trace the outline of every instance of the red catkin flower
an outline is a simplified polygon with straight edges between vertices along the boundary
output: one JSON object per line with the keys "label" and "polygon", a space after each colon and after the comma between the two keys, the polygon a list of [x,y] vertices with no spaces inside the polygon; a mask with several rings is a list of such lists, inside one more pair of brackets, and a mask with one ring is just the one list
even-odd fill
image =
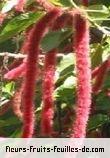
{"label": "red catkin flower", "polygon": [[82,0],[82,2],[84,6],[88,6],[88,0]]}
{"label": "red catkin flower", "polygon": [[23,89],[23,85],[24,83],[21,84],[21,85],[16,91],[13,97],[12,102],[12,108],[14,113],[18,118],[22,120],[22,115],[21,102],[22,95]]}
{"label": "red catkin flower", "polygon": [[21,64],[22,64],[23,60],[21,59],[16,59],[8,66],[8,70],[11,70],[17,67]]}
{"label": "red catkin flower", "polygon": [[78,138],[84,138],[86,134],[86,127],[90,111],[91,99],[91,73],[89,53],[89,26],[86,18],[81,15],[83,13],[79,13],[78,10],[75,15],[75,36],[74,47],[76,55],[76,60],[77,78],[77,99],[76,116],[75,121],[73,127],[73,132],[71,135],[71,137]]}
{"label": "red catkin flower", "polygon": [[24,7],[27,0],[18,0],[18,4],[15,6],[16,11],[21,12],[25,11],[24,10]]}
{"label": "red catkin flower", "polygon": [[13,61],[8,67],[8,68],[3,70],[3,74],[9,73],[7,72],[17,67],[22,63],[22,59],[17,59]]}
{"label": "red catkin flower", "polygon": [[53,120],[52,122],[53,116],[53,106],[54,102],[53,100],[54,84],[55,69],[56,61],[56,50],[53,50],[49,52],[48,53],[45,58],[44,72],[43,89],[43,107],[42,114],[41,119],[42,117],[41,124],[41,132],[42,136],[51,136],[53,131],[52,128]]}
{"label": "red catkin flower", "polygon": [[25,38],[20,51],[21,52],[24,54],[27,54],[28,53],[28,49],[29,41],[28,43],[29,39],[29,35],[31,31],[32,27],[30,27],[26,30],[25,34]]}
{"label": "red catkin flower", "polygon": [[96,78],[95,83],[92,90],[94,94],[95,93],[98,93],[101,88],[106,74],[109,67],[109,60],[106,60],[99,68]]}
{"label": "red catkin flower", "polygon": [[22,137],[27,138],[31,137],[33,136],[34,128],[34,108],[33,103],[35,87],[36,79],[38,68],[36,65],[38,61],[39,50],[40,44],[42,38],[45,34],[45,32],[51,23],[55,21],[55,20],[61,13],[61,11],[59,9],[55,8],[45,15],[35,26],[32,30],[30,34],[29,41],[28,52],[27,65],[27,69],[24,84],[24,88],[23,93],[24,91],[23,98],[23,126]]}
{"label": "red catkin flower", "polygon": [[98,74],[100,71],[100,66],[96,67],[96,68],[92,70],[92,78],[95,78]]}
{"label": "red catkin flower", "polygon": [[26,71],[26,60],[25,58],[22,64],[21,64],[17,67],[11,70],[4,75],[4,78],[9,80],[16,79],[19,77],[25,76],[24,75]]}
{"label": "red catkin flower", "polygon": [[[107,60],[101,64],[100,66],[97,67],[94,70],[92,70],[92,78],[94,78],[97,77],[98,74],[100,73],[100,71],[101,71],[102,67],[104,67],[104,65],[107,66],[108,68],[110,67],[110,61],[108,61],[108,64],[107,64]],[[106,64],[107,64],[107,65]]]}

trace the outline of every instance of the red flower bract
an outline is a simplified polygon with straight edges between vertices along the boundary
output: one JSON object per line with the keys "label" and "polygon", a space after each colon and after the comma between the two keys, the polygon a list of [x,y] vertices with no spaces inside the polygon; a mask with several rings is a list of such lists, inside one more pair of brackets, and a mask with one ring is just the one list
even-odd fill
{"label": "red flower bract", "polygon": [[35,25],[30,34],[29,41],[28,51],[27,66],[27,70],[25,78],[24,84],[23,107],[23,130],[22,137],[28,137],[26,138],[32,137],[34,130],[34,108],[33,104],[34,94],[36,80],[37,74],[38,69],[36,65],[38,60],[39,51],[39,47],[41,40],[45,33],[45,32],[52,22],[54,22],[56,18],[60,15],[61,11],[58,9],[56,8],[54,9],[48,13]]}

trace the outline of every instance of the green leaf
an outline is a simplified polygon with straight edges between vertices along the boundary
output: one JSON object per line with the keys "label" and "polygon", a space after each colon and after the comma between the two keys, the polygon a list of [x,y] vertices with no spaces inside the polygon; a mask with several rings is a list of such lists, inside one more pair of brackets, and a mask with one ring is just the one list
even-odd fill
{"label": "green leaf", "polygon": [[102,62],[102,58],[103,50],[102,45],[98,44],[94,45],[96,44],[93,45],[95,49],[93,49],[92,56],[92,68],[96,68],[95,67],[100,65]]}
{"label": "green leaf", "polygon": [[19,128],[15,130],[10,137],[11,138],[20,138],[22,134],[22,132],[20,128]]}
{"label": "green leaf", "polygon": [[110,55],[110,50],[109,52],[110,48],[110,36],[106,37],[104,39],[103,52],[103,56],[102,54],[103,61],[107,60],[108,59]]}
{"label": "green leaf", "polygon": [[71,0],[49,0],[50,2],[56,5],[66,7],[70,7],[74,6],[74,2]]}
{"label": "green leaf", "polygon": [[0,34],[0,43],[8,39],[13,37],[15,35],[21,32],[22,31],[23,31],[32,24],[36,22],[36,21],[40,19],[43,14],[43,12],[37,12],[35,13],[28,13],[20,15],[14,18],[7,23],[7,24],[3,29]]}
{"label": "green leaf", "polygon": [[[108,96],[107,96],[106,92],[102,92],[104,91],[101,92],[97,95],[95,100],[96,106],[96,110],[100,110],[98,111],[102,110],[104,111],[107,112],[108,111],[109,113],[110,107],[110,97]],[[107,111],[105,111],[105,110],[106,110]]]}
{"label": "green leaf", "polygon": [[58,66],[58,70],[57,68],[58,72],[62,73],[60,72],[64,71],[67,67],[72,66],[73,66],[73,68],[75,67],[73,65],[75,64],[75,55],[74,57],[73,53],[69,53],[69,54],[63,56],[62,60],[61,61]]}
{"label": "green leaf", "polygon": [[9,82],[11,83],[7,83],[2,89],[3,94],[4,93],[9,93],[7,94],[12,95],[12,93],[14,89],[14,84],[15,86],[14,82]]}
{"label": "green leaf", "polygon": [[61,43],[62,42],[72,34],[72,30],[70,29],[63,29],[59,31],[53,31],[48,33],[43,39],[41,43],[42,47],[42,49],[45,51],[43,52],[47,52],[53,49],[58,47]]}
{"label": "green leaf", "polygon": [[76,83],[76,77],[72,76],[68,77],[65,81],[63,85],[64,88],[70,88],[71,89]]}
{"label": "green leaf", "polygon": [[22,123],[17,119],[19,118],[14,117],[10,117],[12,118],[9,118],[5,120],[0,120],[0,128],[3,127],[14,126],[15,125],[16,127],[17,123],[19,125]]}
{"label": "green leaf", "polygon": [[103,89],[110,89],[110,71],[106,74],[105,79],[103,85]]}
{"label": "green leaf", "polygon": [[107,121],[109,120],[109,117],[106,115],[99,114],[92,116],[89,121],[88,126],[88,130],[96,129],[97,128],[101,126]]}
{"label": "green leaf", "polygon": [[0,2],[0,11],[1,11],[4,5],[4,2]]}
{"label": "green leaf", "polygon": [[97,4],[95,3],[100,4],[102,4],[108,6],[110,6],[110,0],[100,0],[94,1],[96,0],[90,0],[90,4]]}
{"label": "green leaf", "polygon": [[18,2],[18,0],[8,0],[3,7],[1,11],[2,13],[6,13],[12,9]]}
{"label": "green leaf", "polygon": [[62,60],[61,61],[58,66],[57,71],[59,75],[59,77],[56,82],[56,85],[58,85],[62,83],[65,79],[74,74],[74,70],[75,58],[73,54],[74,53],[70,53],[68,54],[63,56]]}
{"label": "green leaf", "polygon": [[67,78],[62,85],[58,87],[55,91],[55,96],[57,99],[58,100],[63,101],[61,102],[65,102],[70,105],[73,105],[75,101],[75,92],[76,78],[72,76],[71,76]]}
{"label": "green leaf", "polygon": [[87,8],[90,10],[89,14],[91,17],[91,18],[96,19],[99,18],[97,19],[102,18],[100,19],[105,18],[109,17],[109,9],[105,6],[101,4],[99,5],[92,5]]}
{"label": "green leaf", "polygon": [[11,53],[16,52],[16,40],[9,39],[3,42],[2,43],[1,45],[0,43],[0,52],[10,52]]}

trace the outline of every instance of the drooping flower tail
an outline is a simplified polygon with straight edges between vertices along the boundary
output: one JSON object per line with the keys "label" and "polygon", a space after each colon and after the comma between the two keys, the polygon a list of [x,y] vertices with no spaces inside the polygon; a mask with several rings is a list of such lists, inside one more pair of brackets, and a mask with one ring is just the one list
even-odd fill
{"label": "drooping flower tail", "polygon": [[31,32],[30,34],[29,41],[27,63],[27,70],[24,83],[24,88],[23,93],[24,91],[23,100],[23,126],[22,137],[24,137],[28,138],[33,136],[35,119],[34,116],[34,108],[33,104],[34,94],[36,80],[37,74],[38,69],[36,65],[38,61],[39,49],[41,40],[45,33],[45,32],[50,24],[55,21],[55,19],[59,16],[61,12],[59,9],[55,8],[48,13],[41,19],[39,21],[34,27]]}
{"label": "drooping flower tail", "polygon": [[44,72],[45,74],[44,73],[43,89],[43,109],[41,119],[42,117],[41,128],[41,132],[42,136],[51,136],[52,134],[52,130],[53,120],[52,122],[53,116],[53,112],[54,114],[53,107],[54,101],[53,97],[54,87],[54,79],[55,73],[56,57],[56,50],[53,50],[49,52],[48,53],[45,58]]}
{"label": "drooping flower tail", "polygon": [[100,66],[97,67],[92,70],[92,78],[95,78],[98,74],[100,71]]}
{"label": "drooping flower tail", "polygon": [[18,67],[14,68],[8,72],[4,75],[4,78],[9,80],[16,79],[19,77],[22,77],[26,72],[26,61],[24,58],[22,65],[21,63]]}
{"label": "drooping flower tail", "polygon": [[[58,50],[54,49],[50,51],[45,55],[44,76],[43,83],[43,106],[41,120],[41,134],[42,136],[46,136],[51,137],[53,132],[53,124],[54,110],[53,108],[54,100],[53,96],[55,84],[54,81],[55,76],[56,60],[57,51]],[[58,17],[54,24],[53,25],[52,30],[54,31],[60,29],[66,25],[69,19],[70,18],[66,15],[61,15],[63,16]]]}
{"label": "drooping flower tail", "polygon": [[78,138],[82,138],[86,136],[86,130],[87,122],[89,117],[91,102],[91,70],[89,52],[89,27],[87,19],[80,14],[82,13],[76,13],[75,18],[75,31],[76,31],[74,36],[75,40],[74,43],[74,47],[76,55],[76,60],[77,78],[77,101],[76,112],[76,116],[75,121],[73,125],[73,130],[71,136],[71,137]]}
{"label": "drooping flower tail", "polygon": [[93,90],[92,88],[93,93],[98,93],[102,86],[106,73],[109,67],[109,60],[106,60],[99,68],[95,81],[95,84],[93,86]]}
{"label": "drooping flower tail", "polygon": [[12,99],[12,108],[14,113],[18,118],[22,120],[22,107],[21,102],[23,90],[23,87],[24,83],[21,83],[20,87],[17,89]]}

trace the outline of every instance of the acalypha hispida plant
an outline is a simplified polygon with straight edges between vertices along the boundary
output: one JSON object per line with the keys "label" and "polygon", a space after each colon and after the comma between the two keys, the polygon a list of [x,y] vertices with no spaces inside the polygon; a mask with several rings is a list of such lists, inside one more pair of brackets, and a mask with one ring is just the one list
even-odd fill
{"label": "acalypha hispida plant", "polygon": [[[23,30],[24,39],[19,50],[22,52],[23,59],[16,59],[9,67],[8,65],[8,70],[3,71],[4,79],[9,80],[16,82],[21,82],[13,95],[12,100],[12,108],[15,115],[19,118],[22,123],[21,133],[20,137],[25,138],[30,138],[35,136],[44,137],[60,137],[61,131],[59,133],[55,131],[56,127],[60,126],[60,130],[64,130],[63,132],[65,133],[65,129],[63,129],[63,123],[66,122],[67,126],[69,125],[68,131],[66,137],[77,138],[82,138],[86,137],[87,133],[87,127],[89,118],[91,114],[92,109],[92,105],[95,104],[92,100],[92,94],[95,95],[99,94],[101,89],[103,86],[104,80],[109,69],[109,58],[96,67],[92,67],[90,55],[90,44],[91,40],[90,31],[90,23],[91,21],[86,11],[89,5],[89,0],[84,0],[80,1],[81,7],[74,5],[74,8],[68,8],[57,6],[45,0],[37,0],[29,4],[26,0],[18,0],[17,3],[12,5],[13,14],[22,14],[30,12],[34,15],[38,11],[43,12],[43,15],[36,22],[35,18],[32,24],[30,19],[30,25],[26,27],[25,31]],[[57,65],[60,60],[60,56],[58,62],[58,54],[64,55],[60,51],[65,49],[68,52],[67,48],[72,51],[75,57],[75,71],[76,82],[75,97],[75,107],[70,110],[69,112],[67,108],[67,112],[69,115],[64,116],[60,116],[63,110],[55,97],[54,93],[57,86],[56,79],[56,73]],[[57,35],[60,31],[64,32],[67,28],[71,33],[65,38],[63,42],[60,38],[63,49],[56,44],[56,46],[51,48],[44,51],[42,45],[43,40],[50,34]],[[38,85],[36,86],[37,82],[39,82],[39,77],[41,77],[42,84],[41,85],[42,94],[41,95],[42,100],[40,110],[40,115],[36,109],[35,101],[37,97],[37,91]],[[0,13],[0,20],[1,28],[10,18],[7,12],[6,13],[3,9]],[[39,68],[40,59],[42,59],[42,63],[41,68]],[[36,124],[38,118],[40,118],[39,124]],[[57,118],[59,121],[59,126],[56,122]],[[51,41],[52,45],[55,45],[54,42]],[[58,42],[56,37],[55,43]],[[71,110],[74,111],[70,113]],[[64,38],[62,35],[62,39]]]}

